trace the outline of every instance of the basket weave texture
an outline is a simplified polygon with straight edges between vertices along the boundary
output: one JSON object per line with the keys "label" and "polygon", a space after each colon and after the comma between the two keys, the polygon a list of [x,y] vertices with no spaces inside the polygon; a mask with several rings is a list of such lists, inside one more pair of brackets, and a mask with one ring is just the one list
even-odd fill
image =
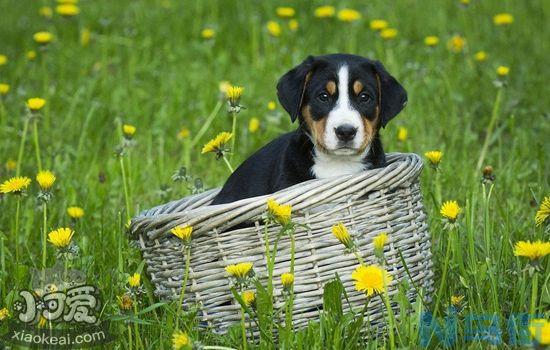
{"label": "basket weave texture", "polygon": [[[260,279],[266,279],[265,239],[265,215],[267,198],[273,198],[279,203],[292,205],[292,221],[308,227],[296,227],[295,275],[294,290],[295,295],[293,321],[298,327],[318,318],[323,304],[323,286],[338,274],[343,283],[352,306],[356,309],[364,305],[365,295],[355,290],[350,274],[359,265],[353,254],[344,254],[344,248],[331,233],[331,226],[342,221],[348,228],[366,264],[376,263],[372,239],[383,231],[390,237],[385,248],[386,268],[393,278],[388,290],[390,295],[396,294],[398,282],[405,280],[417,287],[408,289],[407,296],[412,302],[418,297],[416,290],[423,290],[423,298],[428,298],[433,290],[433,275],[429,235],[418,178],[423,166],[421,158],[415,154],[387,154],[388,165],[384,168],[369,170],[360,174],[333,179],[313,180],[299,184],[270,195],[246,199],[231,203],[208,206],[220,189],[211,190],[144,211],[131,221],[130,236],[138,242],[157,296],[163,299],[175,299],[180,295],[185,267],[185,259],[181,241],[169,232],[173,227],[189,225],[194,228],[192,241],[190,271],[186,287],[184,306],[199,305],[203,322],[220,333],[240,320],[240,307],[230,290],[232,283],[224,269],[227,265],[242,262],[253,262],[255,272]],[[280,274],[290,271],[290,238],[284,235],[279,242],[274,273],[275,294],[278,298],[275,307],[282,307]],[[384,307],[379,298],[373,298],[366,313],[374,324],[382,319]],[[266,228],[272,244],[281,227],[272,223]],[[234,229],[235,225],[251,221],[250,227]]]}

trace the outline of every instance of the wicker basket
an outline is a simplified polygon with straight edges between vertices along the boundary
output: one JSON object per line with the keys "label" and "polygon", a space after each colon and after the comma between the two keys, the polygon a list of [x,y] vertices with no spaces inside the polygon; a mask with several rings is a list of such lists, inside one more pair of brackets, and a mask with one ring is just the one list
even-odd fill
{"label": "wicker basket", "polygon": [[[343,282],[353,306],[360,307],[365,301],[364,295],[354,290],[351,274],[358,264],[353,254],[344,255],[343,246],[332,236],[331,227],[341,220],[349,229],[366,263],[375,263],[372,238],[384,231],[389,237],[385,252],[388,272],[394,277],[389,289],[390,296],[397,292],[396,284],[411,277],[415,286],[422,289],[427,298],[432,291],[433,277],[429,235],[418,178],[424,164],[418,154],[387,154],[388,164],[385,168],[370,170],[358,175],[334,179],[312,180],[267,196],[251,198],[228,204],[208,206],[220,189],[212,190],[147,210],[132,220],[130,231],[132,238],[138,240],[157,296],[164,299],[178,298],[181,288],[185,265],[181,242],[168,231],[172,228],[181,225],[190,225],[194,227],[190,271],[186,291],[184,305],[198,304],[205,324],[221,332],[240,320],[240,307],[230,292],[231,281],[224,269],[226,265],[247,261],[254,262],[254,270],[261,279],[266,277],[264,222],[267,198],[274,198],[277,202],[292,205],[294,222],[307,225],[308,229],[299,227],[295,234],[296,245],[295,264],[295,305],[293,319],[297,327],[318,318],[322,305],[323,285],[338,273]],[[281,295],[280,274],[289,270],[290,242],[285,235],[280,242],[274,271],[275,295]],[[370,320],[376,323],[383,315],[383,306],[378,298],[374,298],[369,307]],[[267,227],[271,243],[279,230],[278,226]],[[417,298],[415,287],[406,292],[411,301]],[[242,222],[253,222],[250,227],[231,229]],[[406,272],[399,255],[400,250],[410,274]]]}

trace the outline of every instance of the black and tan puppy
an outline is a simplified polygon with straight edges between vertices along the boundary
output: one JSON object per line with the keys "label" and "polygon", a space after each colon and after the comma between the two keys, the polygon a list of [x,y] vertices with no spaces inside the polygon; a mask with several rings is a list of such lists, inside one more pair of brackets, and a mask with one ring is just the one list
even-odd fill
{"label": "black and tan puppy", "polygon": [[299,65],[285,74],[278,82],[277,91],[280,103],[290,115],[292,121],[299,120],[299,128],[272,141],[248,158],[229,178],[212,204],[226,203],[245,198],[269,194],[310,179],[335,177],[355,174],[370,168],[385,166],[385,157],[379,135],[379,129],[384,126],[403,109],[407,101],[406,91],[385,69],[380,62],[349,54],[333,54],[315,57],[310,56]]}

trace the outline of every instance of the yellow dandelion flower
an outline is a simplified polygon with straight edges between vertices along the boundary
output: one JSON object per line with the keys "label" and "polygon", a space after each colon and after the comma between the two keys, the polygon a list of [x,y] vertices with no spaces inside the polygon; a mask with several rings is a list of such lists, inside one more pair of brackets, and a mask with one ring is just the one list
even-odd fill
{"label": "yellow dandelion flower", "polygon": [[353,244],[352,238],[351,237],[347,228],[342,222],[338,222],[337,224],[333,225],[331,230],[333,235],[347,248],[351,248]]}
{"label": "yellow dandelion flower", "polygon": [[45,31],[42,31],[35,33],[33,36],[34,41],[39,44],[44,45],[50,43],[53,39],[53,35],[49,32]]}
{"label": "yellow dandelion flower", "polygon": [[38,111],[43,108],[46,103],[46,100],[42,98],[34,97],[36,98],[30,98],[28,99],[26,104],[29,109],[30,110],[34,112],[34,111]]}
{"label": "yellow dandelion flower", "polygon": [[455,53],[459,53],[463,51],[465,46],[466,46],[466,39],[459,35],[455,35],[447,42],[447,46],[449,50]]}
{"label": "yellow dandelion flower", "polygon": [[288,289],[288,288],[292,287],[292,286],[294,282],[294,275],[291,273],[283,273],[281,276],[281,282],[284,288]]}
{"label": "yellow dandelion flower", "polygon": [[283,226],[287,224],[291,221],[292,207],[290,204],[284,205],[279,204],[275,200],[271,198],[267,200],[267,209],[270,214],[274,217],[277,222]]}
{"label": "yellow dandelion flower", "polygon": [[30,50],[26,52],[26,56],[29,61],[32,61],[36,59],[37,55],[35,51],[34,50]]}
{"label": "yellow dandelion flower", "polygon": [[357,267],[352,274],[352,278],[355,282],[355,287],[357,291],[364,292],[369,297],[375,294],[379,294],[385,292],[388,286],[391,282],[392,278],[386,270],[376,265],[372,265],[366,266],[362,265]]}
{"label": "yellow dandelion flower", "polygon": [[0,54],[0,66],[2,66],[6,64],[7,64],[8,60],[8,57],[6,55],[2,54]]}
{"label": "yellow dandelion flower", "polygon": [[221,133],[217,135],[214,139],[212,139],[204,145],[202,149],[201,154],[212,152],[218,153],[223,151],[223,148],[226,143],[233,137],[232,133],[226,132],[221,132]]}
{"label": "yellow dandelion flower", "polygon": [[451,304],[455,306],[455,307],[460,305],[462,302],[464,298],[464,296],[462,295],[455,295],[451,296]]}
{"label": "yellow dandelion flower", "polygon": [[9,315],[9,313],[8,309],[4,307],[5,308],[0,309],[0,321],[4,321]]}
{"label": "yellow dandelion flower", "polygon": [[292,19],[288,22],[288,26],[291,31],[296,31],[299,27],[299,23],[296,19]]}
{"label": "yellow dandelion flower", "polygon": [[470,4],[471,0],[460,0],[460,3],[465,6],[468,6]]}
{"label": "yellow dandelion flower", "polygon": [[78,15],[80,11],[79,7],[73,4],[61,4],[63,5],[58,5],[56,8],[56,12],[60,15],[66,17],[70,17]]}
{"label": "yellow dandelion flower", "polygon": [[496,14],[493,18],[493,23],[498,26],[503,26],[512,24],[514,21],[514,16],[509,13],[498,13],[500,14]]}
{"label": "yellow dandelion flower", "polygon": [[486,61],[488,56],[486,52],[484,51],[479,51],[474,54],[474,60],[479,62],[483,62]]}
{"label": "yellow dandelion flower", "polygon": [[380,32],[380,37],[385,40],[389,40],[394,39],[397,35],[398,34],[398,30],[394,28],[387,28],[381,31]]}
{"label": "yellow dandelion flower", "polygon": [[11,171],[15,170],[17,166],[17,162],[16,161],[12,159],[8,159],[6,162],[5,166],[7,171]]}
{"label": "yellow dandelion flower", "polygon": [[278,16],[282,18],[291,18],[295,16],[295,9],[291,7],[277,7],[276,10],[277,17]]}
{"label": "yellow dandelion flower", "polygon": [[123,135],[127,138],[132,138],[134,135],[136,131],[136,127],[132,125],[128,124],[124,124],[122,127]]}
{"label": "yellow dandelion flower", "polygon": [[74,234],[74,231],[69,228],[59,228],[59,229],[51,231],[48,235],[48,241],[58,248],[64,248],[68,246],[71,242],[72,238]]}
{"label": "yellow dandelion flower", "polygon": [[433,47],[439,44],[439,38],[436,36],[428,36],[424,38],[424,43],[426,46]]}
{"label": "yellow dandelion flower", "polygon": [[186,333],[179,330],[175,332],[174,331],[172,338],[172,344],[173,350],[178,350],[187,349],[191,348],[191,341],[187,334]]}
{"label": "yellow dandelion flower", "polygon": [[130,287],[131,287],[135,288],[140,286],[141,280],[141,275],[138,273],[134,273],[134,274],[128,277],[127,281]]}
{"label": "yellow dandelion flower", "polygon": [[503,77],[507,76],[509,74],[510,68],[506,66],[498,66],[496,71],[498,76]]}
{"label": "yellow dandelion flower", "polygon": [[441,161],[443,154],[444,153],[438,150],[433,150],[435,151],[429,151],[424,154],[425,156],[433,166],[438,166]]}
{"label": "yellow dandelion flower", "polygon": [[31,182],[31,179],[27,177],[21,176],[17,177],[14,177],[7,180],[0,184],[0,193],[5,193],[3,194],[11,193],[18,194],[20,193],[28,187]]}
{"label": "yellow dandelion flower", "polygon": [[238,106],[242,95],[244,90],[244,88],[239,86],[235,86],[231,85],[227,90],[226,93],[226,97],[228,100],[231,106]]}
{"label": "yellow dandelion flower", "polygon": [[375,19],[370,21],[369,25],[371,30],[379,31],[385,29],[389,26],[389,24],[386,20],[380,19]]}
{"label": "yellow dandelion flower", "polygon": [[526,257],[532,260],[538,260],[549,254],[550,254],[550,242],[544,242],[540,240],[534,242],[528,241],[520,241],[515,244],[514,249],[514,256]]}
{"label": "yellow dandelion flower", "polygon": [[241,263],[229,265],[225,267],[226,272],[230,274],[232,276],[238,278],[243,278],[247,276],[250,272],[252,270],[253,264],[254,263],[248,262],[243,262],[245,263]]}
{"label": "yellow dandelion flower", "polygon": [[245,305],[249,306],[253,304],[255,301],[256,296],[254,292],[250,290],[246,290],[248,291],[244,291],[241,296],[245,304]]}
{"label": "yellow dandelion flower", "polygon": [[184,139],[190,136],[190,130],[186,127],[184,127],[178,132],[177,137],[179,140]]}
{"label": "yellow dandelion flower", "polygon": [[404,142],[407,140],[408,136],[408,129],[404,127],[400,127],[398,128],[397,137],[398,141],[403,142]]}
{"label": "yellow dandelion flower", "polygon": [[546,196],[543,200],[538,211],[537,212],[535,216],[535,220],[536,226],[539,226],[543,224],[550,216],[550,196]]}
{"label": "yellow dandelion flower", "polygon": [[117,296],[118,303],[119,307],[123,310],[131,310],[133,307],[133,302],[132,298],[128,293],[127,295],[126,293],[121,296]]}
{"label": "yellow dandelion flower", "polygon": [[72,206],[67,208],[67,213],[69,216],[70,217],[74,219],[79,219],[83,217],[84,215],[84,210],[80,207],[76,206]]}
{"label": "yellow dandelion flower", "polygon": [[350,23],[358,20],[361,19],[361,13],[358,11],[353,9],[345,8],[338,11],[337,18],[341,21]]}
{"label": "yellow dandelion flower", "polygon": [[277,105],[276,104],[274,101],[269,101],[267,105],[267,109],[270,111],[274,111],[275,110]]}
{"label": "yellow dandelion flower", "polygon": [[10,85],[6,83],[0,83],[0,95],[6,95],[8,93],[10,89]]}
{"label": "yellow dandelion flower", "polygon": [[51,18],[53,15],[53,11],[51,7],[47,6],[43,6],[39,8],[39,15],[46,18]]}
{"label": "yellow dandelion flower", "polygon": [[274,21],[268,21],[266,25],[266,28],[269,34],[274,37],[278,37],[280,36],[282,31],[281,27],[278,22]]}
{"label": "yellow dandelion flower", "polygon": [[190,241],[192,236],[193,228],[192,226],[178,226],[170,230],[171,233],[180,239],[184,241]]}
{"label": "yellow dandelion flower", "polygon": [[86,28],[83,28],[80,34],[80,42],[83,47],[87,47],[89,45],[91,38],[91,33],[90,29]]}
{"label": "yellow dandelion flower", "polygon": [[316,8],[314,12],[314,16],[318,18],[330,18],[335,16],[336,11],[334,6],[326,5],[325,6],[321,6]]}
{"label": "yellow dandelion flower", "polygon": [[204,39],[210,39],[214,38],[216,33],[214,29],[212,28],[204,28],[201,32],[201,37]]}
{"label": "yellow dandelion flower", "polygon": [[457,202],[458,201],[447,201],[442,204],[440,211],[440,214],[445,218],[454,223],[457,219],[462,210],[459,206]]}
{"label": "yellow dandelion flower", "polygon": [[248,128],[250,133],[254,133],[259,130],[260,124],[260,122],[258,118],[253,117],[253,118],[250,119]]}
{"label": "yellow dandelion flower", "polygon": [[37,181],[41,189],[45,191],[49,190],[53,185],[56,179],[56,176],[51,171],[47,170],[42,170],[44,171],[39,171],[39,172],[36,177],[36,181]]}
{"label": "yellow dandelion flower", "polygon": [[373,238],[373,244],[375,249],[379,251],[382,251],[388,239],[388,235],[386,233],[382,233]]}
{"label": "yellow dandelion flower", "polygon": [[550,345],[550,321],[543,319],[532,319],[529,323],[529,331],[531,335],[536,341],[539,345]]}

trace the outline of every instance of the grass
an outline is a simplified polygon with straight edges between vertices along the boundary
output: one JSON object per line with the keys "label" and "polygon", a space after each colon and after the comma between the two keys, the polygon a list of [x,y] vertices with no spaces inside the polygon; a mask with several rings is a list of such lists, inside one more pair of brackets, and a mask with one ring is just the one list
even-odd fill
{"label": "grass", "polygon": [[[276,2],[164,1],[81,1],[81,12],[76,18],[40,17],[37,10],[44,2],[25,1],[1,1],[0,52],[8,57],[8,63],[0,67],[0,81],[10,84],[11,90],[0,99],[0,161],[17,160],[20,174],[34,178],[27,195],[19,200],[13,196],[0,196],[0,306],[11,308],[19,290],[31,287],[30,270],[42,267],[42,231],[70,225],[75,231],[74,240],[81,250],[74,263],[101,291],[103,300],[102,319],[110,319],[117,338],[115,348],[140,349],[170,348],[176,324],[196,340],[210,346],[243,347],[239,325],[224,337],[198,329],[193,313],[178,313],[175,305],[157,303],[138,249],[129,245],[125,232],[126,220],[143,209],[190,194],[188,187],[170,180],[175,171],[184,165],[193,182],[199,178],[206,188],[221,186],[228,175],[227,166],[210,154],[199,154],[203,144],[220,132],[232,130],[232,117],[219,102],[218,83],[224,79],[245,88],[242,102],[246,107],[236,118],[236,149],[230,160],[234,167],[267,141],[294,127],[280,106],[269,112],[267,102],[276,100],[275,83],[280,76],[311,53],[350,52],[381,60],[409,91],[409,105],[382,133],[386,151],[423,153],[437,148],[445,153],[438,174],[426,166],[421,179],[432,238],[437,290],[432,305],[405,305],[408,311],[397,323],[396,348],[439,347],[437,339],[423,345],[419,332],[421,311],[429,310],[443,316],[452,294],[465,296],[459,316],[456,348],[482,349],[490,345],[486,340],[465,340],[468,314],[496,315],[502,334],[501,348],[515,348],[508,329],[511,314],[535,312],[549,318],[549,259],[542,260],[537,280],[525,259],[513,256],[513,244],[520,240],[549,239],[548,231],[534,225],[536,208],[549,192],[549,101],[547,97],[548,58],[548,1],[473,1],[469,7],[461,6],[458,1],[386,2],[344,1],[346,6],[360,10],[364,18],[352,24],[312,17],[313,11],[322,2],[295,2],[299,30],[289,31],[286,20],[275,18]],[[366,344],[357,333],[363,322],[360,316],[340,312],[341,293],[336,282],[325,288],[325,312],[319,321],[300,331],[286,333],[280,344],[287,348],[306,349],[387,347],[389,339],[381,337]],[[141,271],[145,293],[131,315],[121,320],[117,297],[125,291],[128,275]],[[52,170],[58,177],[45,215],[36,197],[38,190],[34,179],[41,162],[42,168]],[[450,234],[441,221],[439,207],[444,200],[457,200],[463,210],[458,227]],[[369,19],[383,18],[400,31],[394,40],[385,41],[367,27]],[[132,124],[138,128],[125,158],[113,156],[122,139],[121,124]],[[28,122],[25,101],[36,96],[47,99],[39,119]],[[42,49],[33,42],[32,34],[41,30],[51,31],[57,40]],[[446,48],[446,41],[458,33],[468,40],[463,52],[453,53]],[[492,16],[505,11],[514,15],[513,25],[498,27],[492,24]],[[494,168],[495,184],[482,186],[480,169],[489,164]],[[281,37],[270,37],[264,26],[272,18],[283,26]],[[86,215],[75,222],[65,212],[72,205],[83,206]],[[497,86],[496,68],[500,64],[511,68],[503,86]],[[424,36],[437,34],[441,42],[431,49],[423,44]],[[252,134],[247,127],[252,117],[259,118],[262,127]],[[217,31],[213,40],[202,39],[200,33],[207,26]],[[79,42],[83,29],[90,29],[91,39],[86,47]],[[47,266],[52,266],[56,260],[53,246],[47,247]],[[17,172],[1,166],[0,178],[3,182]],[[489,56],[485,62],[474,61],[473,54],[484,49]],[[399,127],[408,129],[408,139],[399,142],[396,136]],[[180,140],[176,133],[185,126],[191,134]],[[28,61],[26,51],[35,49],[38,58]],[[207,119],[213,120],[208,129],[203,128]],[[441,280],[445,265],[447,277]]]}

